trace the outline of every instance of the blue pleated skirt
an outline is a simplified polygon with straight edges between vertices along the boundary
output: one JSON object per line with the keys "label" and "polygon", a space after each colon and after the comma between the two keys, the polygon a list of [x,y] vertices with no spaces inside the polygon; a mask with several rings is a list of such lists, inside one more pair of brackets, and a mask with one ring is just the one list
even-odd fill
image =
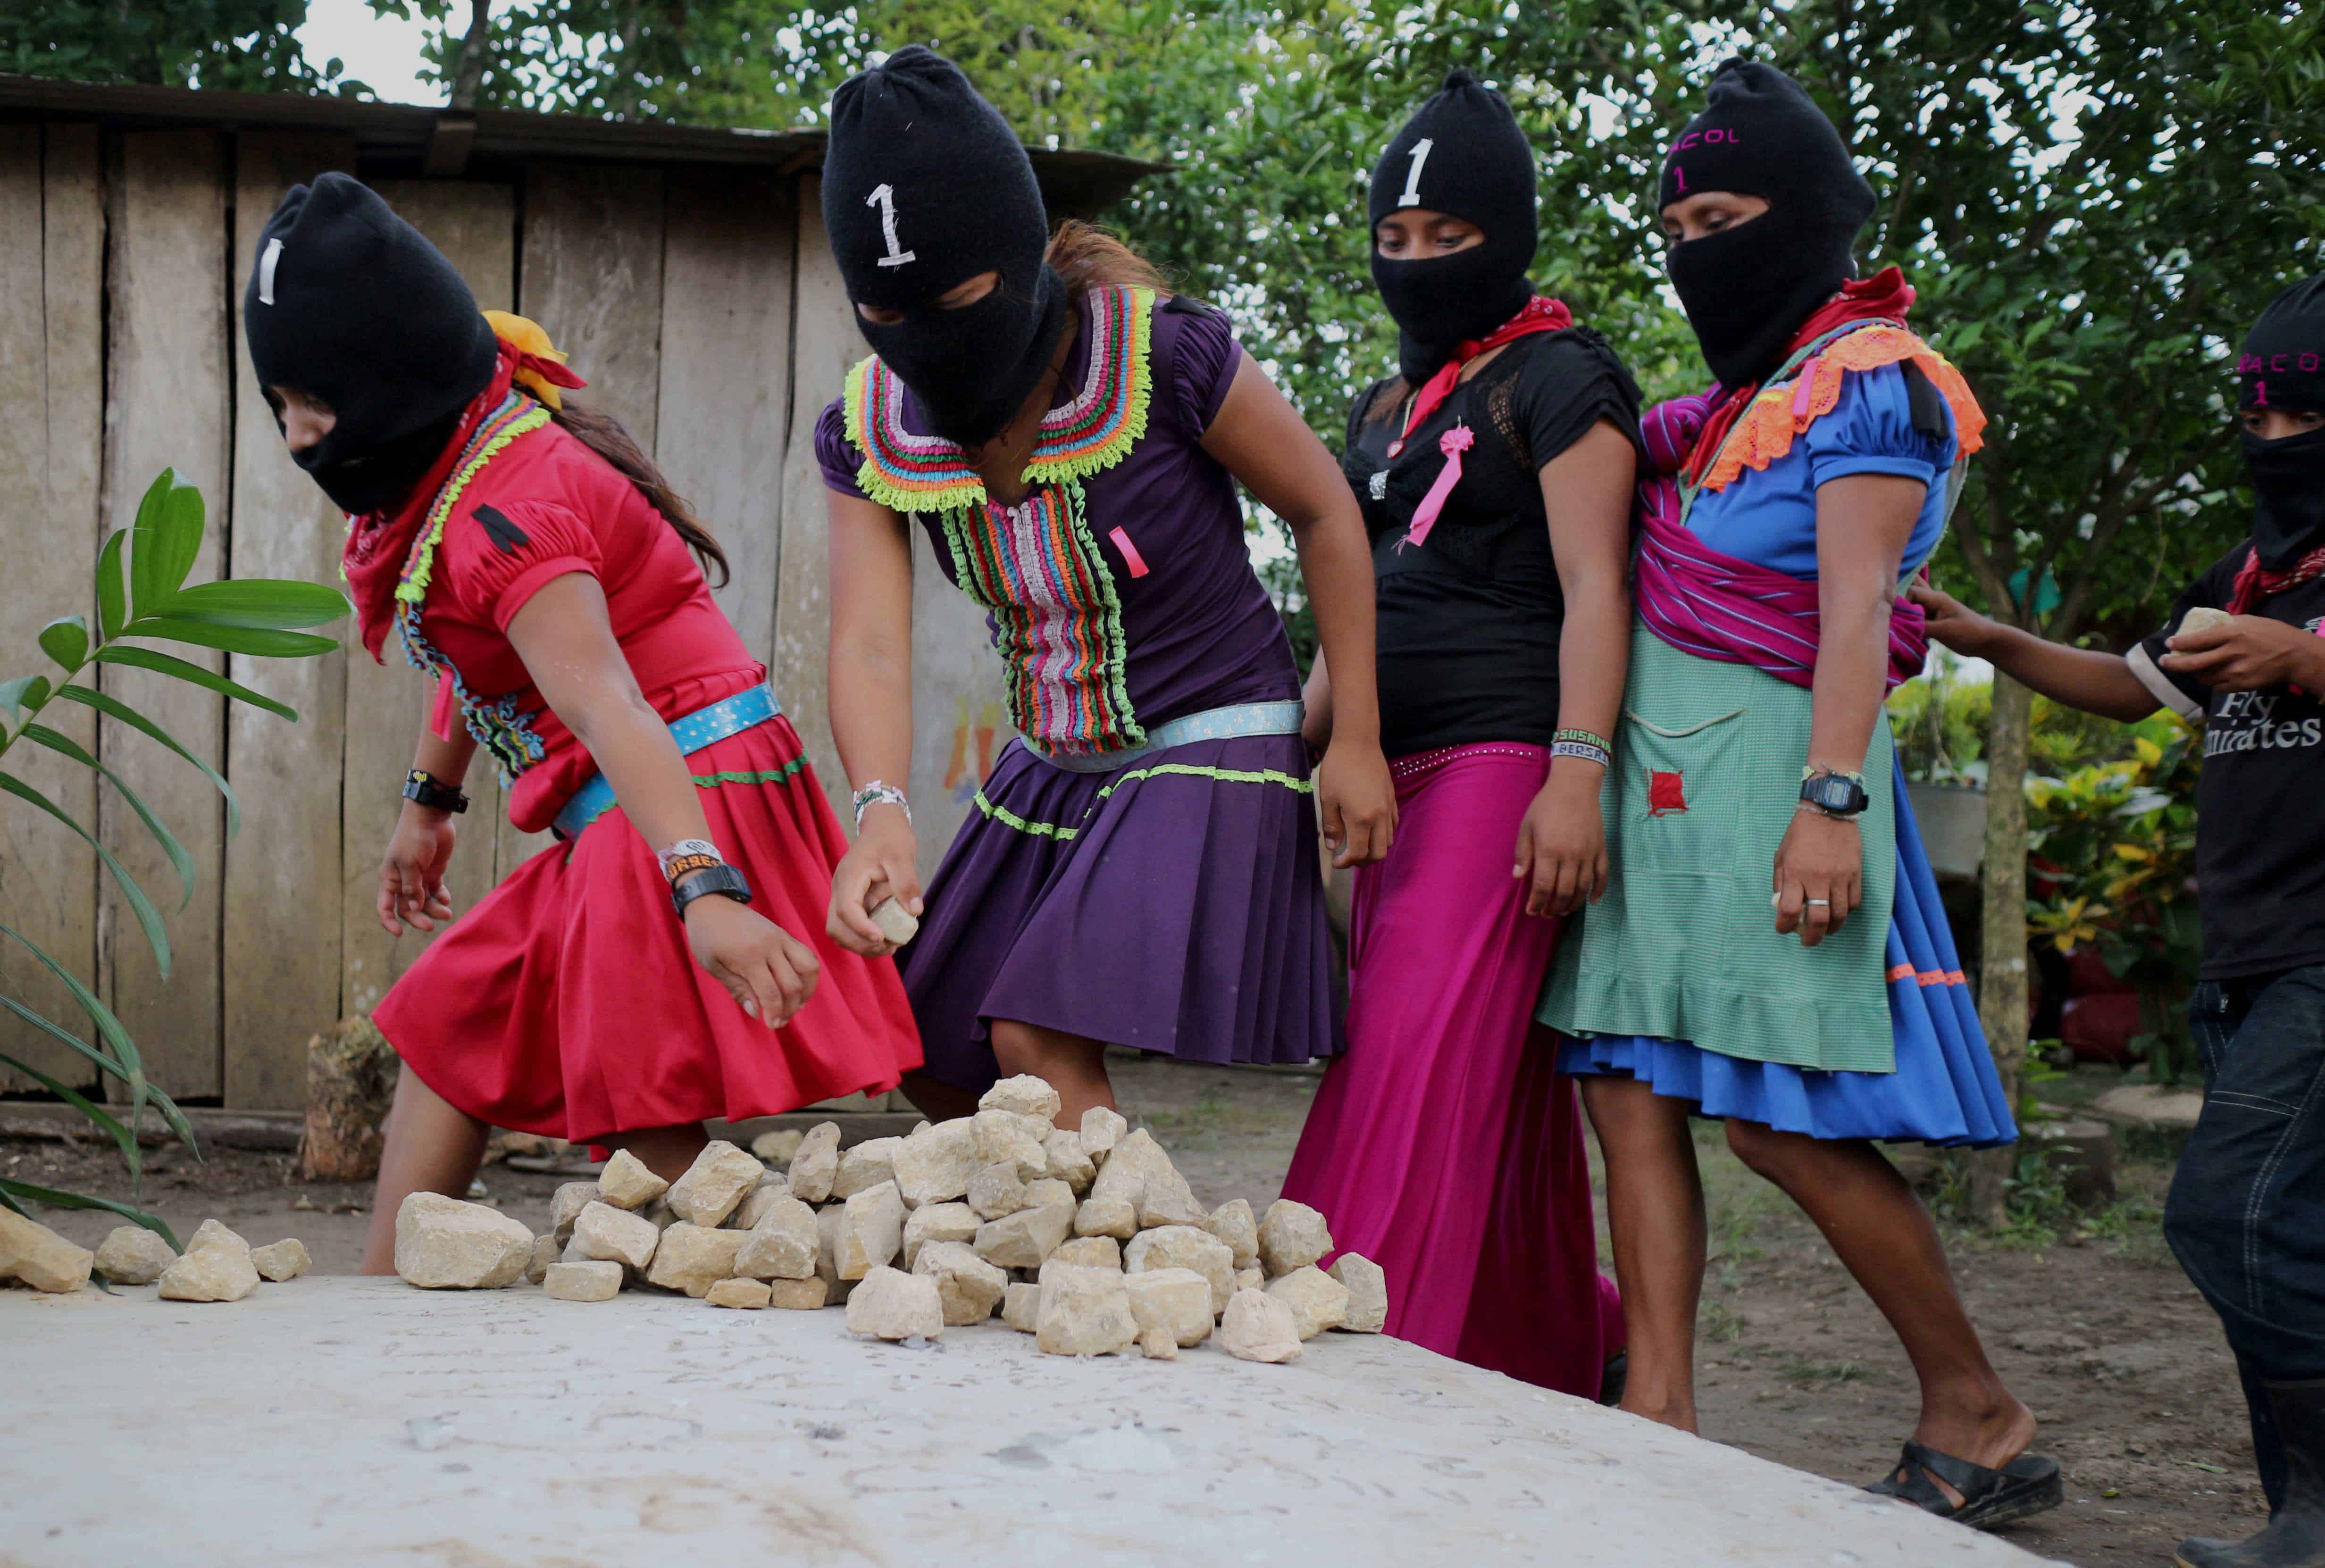
{"label": "blue pleated skirt", "polygon": [[1946,1147],[1987,1148],[2014,1142],[2018,1133],[1978,1021],[1909,801],[1902,770],[1893,765],[1897,862],[1891,925],[1886,937],[1887,993],[1894,1039],[1894,1070],[1888,1074],[1815,1070],[1725,1056],[1683,1040],[1642,1036],[1601,1035],[1562,1042],[1558,1068],[1571,1075],[1626,1075],[1647,1083],[1657,1094],[1690,1102],[1703,1116],[1742,1120],[1822,1139],[1917,1141]]}

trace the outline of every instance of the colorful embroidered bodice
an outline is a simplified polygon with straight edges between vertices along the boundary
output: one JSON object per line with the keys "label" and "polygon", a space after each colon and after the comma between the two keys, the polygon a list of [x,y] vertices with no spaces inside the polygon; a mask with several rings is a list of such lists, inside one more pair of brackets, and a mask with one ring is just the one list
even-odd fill
{"label": "colorful embroidered bodice", "polygon": [[936,437],[913,434],[903,426],[903,386],[875,356],[850,371],[842,400],[848,438],[864,456],[856,481],[866,496],[899,512],[933,514],[940,522],[958,586],[989,613],[996,647],[1006,664],[1012,723],[1030,740],[1053,753],[1083,754],[1144,744],[1145,734],[1129,700],[1125,677],[1127,657],[1117,586],[1089,521],[1082,479],[1118,464],[1146,431],[1153,385],[1151,364],[1153,291],[1108,287],[1090,296],[1088,373],[1075,397],[1044,415],[1024,476],[1033,493],[1014,507],[994,501],[959,447]]}
{"label": "colorful embroidered bodice", "polygon": [[523,772],[543,755],[542,743],[533,732],[530,715],[518,710],[512,696],[490,702],[469,692],[458,669],[421,633],[421,622],[437,550],[449,516],[466,488],[495,457],[518,438],[551,422],[550,410],[533,399],[512,389],[495,410],[478,424],[430,507],[428,520],[414,541],[396,589],[396,628],[410,663],[450,683],[468,732],[496,762],[506,783]]}

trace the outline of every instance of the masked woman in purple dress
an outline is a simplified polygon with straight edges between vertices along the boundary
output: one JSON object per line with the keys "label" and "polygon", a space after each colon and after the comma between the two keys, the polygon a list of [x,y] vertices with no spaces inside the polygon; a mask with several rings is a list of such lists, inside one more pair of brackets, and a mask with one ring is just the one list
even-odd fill
{"label": "masked woman in purple dress", "polygon": [[[1526,278],[1537,247],[1533,152],[1503,97],[1457,69],[1387,145],[1370,184],[1372,273],[1401,332],[1400,374],[1365,390],[1352,409],[1342,470],[1366,518],[1376,577],[1381,732],[1397,789],[1400,829],[1392,855],[1357,873],[1351,932],[1348,1046],[1319,1090],[1284,1190],[1329,1216],[1335,1242],[1384,1266],[1389,1333],[1586,1398],[1600,1393],[1605,1360],[1621,1346],[1619,1305],[1598,1271],[1589,1186],[1576,1093],[1531,1017],[1561,919],[1604,885],[1606,861],[1598,798],[1623,690],[1630,616],[1626,581],[1640,394],[1611,348]],[[1342,667],[1320,658],[1307,686],[1311,740],[1331,734]]]}
{"label": "masked woman in purple dress", "polygon": [[[904,775],[911,751],[911,525],[925,528],[946,576],[987,609],[1020,739],[1006,749],[926,891],[924,922],[899,959],[927,1056],[906,1089],[932,1117],[960,1114],[999,1074],[1038,1073],[1061,1092],[1062,1125],[1112,1100],[1101,1057],[1108,1043],[1213,1062],[1296,1063],[1332,1053],[1338,1023],[1316,836],[1318,814],[1341,863],[1366,863],[1388,851],[1395,811],[1371,685],[1374,595],[1361,519],[1327,451],[1236,342],[1219,312],[1162,291],[1154,271],[1115,241],[1075,225],[1052,240],[1028,158],[999,116],[942,58],[913,46],[844,84],[833,99],[822,203],[836,261],[875,356],[857,365],[815,431],[831,516],[830,705],[835,739],[856,792],[859,837],[834,877],[830,934],[861,953],[890,950],[868,913],[887,897],[922,912]],[[1280,618],[1250,567],[1236,481],[1291,525],[1325,649],[1361,678],[1342,684],[1338,736],[1312,778],[1301,736],[1299,677]]]}
{"label": "masked woman in purple dress", "polygon": [[1630,673],[1604,808],[1613,865],[1607,893],[1555,955],[1539,1019],[1569,1037],[1560,1065],[1579,1076],[1605,1155],[1612,1237],[1628,1323],[1628,1410],[1693,1430],[1693,1323],[1705,1265],[1705,1220],[1689,1116],[1720,1118],[1734,1152],[1805,1210],[1898,1335],[1922,1386],[1921,1419],[1894,1471],[1871,1490],[1985,1527],[2059,1505],[2060,1467],[2026,1453],[2036,1422],[1991,1366],[1955,1287],[1937,1230],[1876,1139],[1987,1148],[2016,1137],[1912,817],[1882,706],[1885,688],[1921,668],[1923,613],[1898,593],[1935,549],[1984,418],[1959,373],[1904,325],[1914,294],[1896,268],[1856,280],[1852,245],[1876,202],[1832,125],[1789,77],[1740,59],[1725,64],[1663,164],[1659,198],[1672,281],[1719,385],[1712,396],[1658,405],[1643,424],[1651,456],[1674,480],[1651,489],[1635,566]]}

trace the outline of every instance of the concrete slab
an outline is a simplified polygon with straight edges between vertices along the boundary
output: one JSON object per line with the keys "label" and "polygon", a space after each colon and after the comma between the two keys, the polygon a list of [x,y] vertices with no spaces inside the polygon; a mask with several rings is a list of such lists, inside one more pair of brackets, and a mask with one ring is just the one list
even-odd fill
{"label": "concrete slab", "polygon": [[459,1568],[588,1568],[616,1562],[1049,1565],[1505,1563],[1979,1568],[2038,1561],[2017,1548],[1820,1480],[1375,1336],[1324,1335],[1292,1367],[1248,1366],[1207,1344],[1172,1362],[1053,1359],[996,1324],[920,1349],[849,1340],[840,1313],[736,1312],[635,1292],[602,1305],[562,1304],[532,1289],[423,1294],[393,1280],[309,1277],[225,1305],[159,1302],[152,1289],[49,1297],[0,1291],[0,1353],[11,1441],[0,1449],[0,1560],[12,1568],[140,1565],[445,1564]]}

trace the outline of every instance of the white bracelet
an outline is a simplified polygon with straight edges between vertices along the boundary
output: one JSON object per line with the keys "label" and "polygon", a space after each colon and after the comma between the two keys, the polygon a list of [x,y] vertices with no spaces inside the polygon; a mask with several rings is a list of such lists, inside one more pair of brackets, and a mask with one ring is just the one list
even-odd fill
{"label": "white bracelet", "polygon": [[912,820],[910,806],[903,790],[878,779],[873,779],[853,793],[851,799],[856,824],[859,833],[866,811],[875,804],[894,804],[903,812],[908,826]]}
{"label": "white bracelet", "polygon": [[658,863],[666,880],[671,876],[673,864],[683,859],[699,856],[707,856],[713,861],[724,863],[723,857],[714,844],[699,839],[684,839],[657,852]]}

